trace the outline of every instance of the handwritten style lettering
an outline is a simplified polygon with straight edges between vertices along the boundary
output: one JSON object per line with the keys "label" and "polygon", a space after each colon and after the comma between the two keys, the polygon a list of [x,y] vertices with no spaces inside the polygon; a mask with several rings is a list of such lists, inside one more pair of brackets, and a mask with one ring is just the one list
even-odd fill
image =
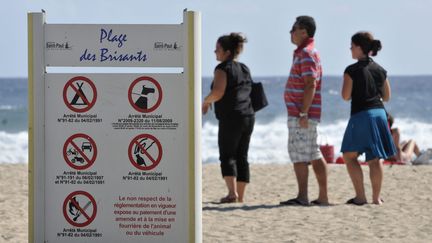
{"label": "handwritten style lettering", "polygon": [[119,34],[121,35],[114,34],[113,36],[113,30],[111,29],[108,31],[102,28],[100,32],[100,43],[101,43],[105,40],[109,42],[118,43],[117,47],[118,46],[120,49],[127,40],[127,35],[125,34]]}
{"label": "handwritten style lettering", "polygon": [[147,55],[142,53],[142,51],[139,51],[135,54],[117,54],[117,51],[112,52],[114,53],[109,53],[109,50],[105,48],[100,49],[101,52],[100,59],[101,62],[110,61],[117,61],[121,62],[128,61],[133,62],[131,61],[145,62],[147,59]]}
{"label": "handwritten style lettering", "polygon": [[125,51],[122,52],[121,49],[127,41],[127,35],[123,33],[121,34],[115,34],[112,29],[107,30],[101,27],[100,32],[99,41],[101,44],[105,42],[113,43],[117,44],[117,47],[109,48],[104,47],[99,49],[100,50],[85,49],[80,57],[80,62],[103,62],[107,63],[112,62],[145,62],[148,60],[148,56],[143,50]]}
{"label": "handwritten style lettering", "polygon": [[80,62],[85,61],[96,61],[96,55],[89,52],[88,53],[88,49],[85,49],[84,53],[82,54],[80,58]]}

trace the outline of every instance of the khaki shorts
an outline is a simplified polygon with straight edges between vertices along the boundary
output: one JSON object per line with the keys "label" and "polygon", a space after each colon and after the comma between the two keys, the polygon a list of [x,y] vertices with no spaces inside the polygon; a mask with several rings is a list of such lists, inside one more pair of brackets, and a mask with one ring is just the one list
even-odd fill
{"label": "khaki shorts", "polygon": [[318,122],[310,119],[308,121],[309,123],[308,128],[301,128],[298,122],[299,118],[288,118],[288,129],[289,133],[288,140],[288,152],[292,163],[304,162],[308,162],[319,159],[323,157],[318,145],[317,140],[318,135],[317,130]]}

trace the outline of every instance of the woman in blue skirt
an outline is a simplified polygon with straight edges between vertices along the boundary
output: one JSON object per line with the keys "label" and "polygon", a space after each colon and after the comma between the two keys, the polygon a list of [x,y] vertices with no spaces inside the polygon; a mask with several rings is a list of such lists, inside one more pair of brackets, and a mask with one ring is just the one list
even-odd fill
{"label": "woman in blue skirt", "polygon": [[344,73],[344,79],[342,91],[342,98],[347,101],[351,100],[351,116],[345,132],[342,144],[341,151],[356,193],[355,197],[347,201],[347,204],[362,205],[367,203],[364,187],[363,178],[363,173],[358,160],[359,155],[364,153],[370,169],[370,176],[372,187],[372,197],[373,203],[379,205],[383,203],[380,195],[383,178],[383,167],[381,159],[386,159],[396,154],[396,149],[388,126],[386,113],[383,102],[389,100],[391,92],[386,70],[374,61],[370,56],[376,56],[377,52],[381,49],[381,41],[375,40],[369,32],[358,32],[351,37],[351,48],[352,58],[359,61],[347,67]]}

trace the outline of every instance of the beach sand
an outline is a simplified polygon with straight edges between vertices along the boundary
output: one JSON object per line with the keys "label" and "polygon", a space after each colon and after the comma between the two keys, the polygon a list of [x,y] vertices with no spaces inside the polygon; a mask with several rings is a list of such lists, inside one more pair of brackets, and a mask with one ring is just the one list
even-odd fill
{"label": "beach sand", "polygon": [[[324,207],[315,206],[305,207],[279,206],[279,202],[295,196],[297,190],[292,165],[251,165],[251,182],[247,189],[246,203],[222,204],[215,204],[226,192],[218,164],[205,164],[203,168],[203,242],[432,242],[432,166],[386,166],[382,196],[385,202],[382,206],[371,205],[359,206],[344,205],[345,201],[353,196],[352,186],[344,166],[336,165],[329,165],[329,194],[332,206]],[[27,242],[28,207],[27,164],[1,164],[0,169],[0,242]],[[310,199],[315,199],[317,192],[316,179],[311,171],[309,182],[309,191]],[[363,166],[368,199],[372,200],[367,166]]]}

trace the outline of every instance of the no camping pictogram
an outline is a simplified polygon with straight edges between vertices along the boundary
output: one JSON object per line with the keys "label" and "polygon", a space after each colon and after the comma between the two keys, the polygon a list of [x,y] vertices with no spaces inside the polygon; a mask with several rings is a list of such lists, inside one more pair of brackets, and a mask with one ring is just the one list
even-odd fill
{"label": "no camping pictogram", "polygon": [[145,113],[151,112],[157,109],[161,103],[162,99],[162,89],[159,83],[154,79],[145,75],[134,80],[129,87],[128,92],[128,98],[130,103],[134,109],[140,112]]}
{"label": "no camping pictogram", "polygon": [[160,163],[163,153],[161,144],[157,138],[149,134],[142,134],[133,138],[129,146],[128,152],[130,161],[132,165],[141,170],[150,170],[156,167]]}
{"label": "no camping pictogram", "polygon": [[64,87],[63,92],[63,99],[67,107],[71,110],[79,113],[86,112],[92,108],[96,102],[97,96],[97,91],[93,81],[92,81],[86,77],[82,76],[78,76],[69,80]]}
{"label": "no camping pictogram", "polygon": [[88,225],[95,219],[97,211],[97,207],[95,199],[87,192],[83,191],[76,191],[69,194],[66,198],[63,204],[63,214],[67,222],[72,225],[76,227],[84,227]]}
{"label": "no camping pictogram", "polygon": [[79,133],[80,134],[75,134],[68,138],[65,142],[63,148],[63,156],[67,164],[71,167],[78,170],[83,170],[88,168],[95,162],[97,155],[97,147],[95,141],[89,136],[85,134]]}

